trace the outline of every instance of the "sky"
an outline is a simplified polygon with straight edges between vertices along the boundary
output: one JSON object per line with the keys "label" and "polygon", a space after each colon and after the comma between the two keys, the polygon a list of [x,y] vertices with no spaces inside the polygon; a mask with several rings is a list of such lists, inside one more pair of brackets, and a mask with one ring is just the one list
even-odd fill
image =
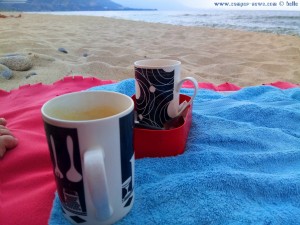
{"label": "sky", "polygon": [[113,1],[122,5],[125,6],[136,8],[149,8],[161,10],[176,10],[194,8],[200,8],[207,7],[211,1],[212,0],[113,0]]}
{"label": "sky", "polygon": [[[291,10],[300,11],[300,0],[112,0],[115,2],[120,4],[124,6],[135,8],[149,8],[161,10],[176,10],[199,9],[204,9],[208,8],[213,9],[245,9],[249,10],[250,9],[259,10],[263,9],[270,10]],[[276,7],[272,6],[271,7],[251,6],[223,7],[217,7],[213,4],[216,2],[243,3],[276,3],[277,5]]]}

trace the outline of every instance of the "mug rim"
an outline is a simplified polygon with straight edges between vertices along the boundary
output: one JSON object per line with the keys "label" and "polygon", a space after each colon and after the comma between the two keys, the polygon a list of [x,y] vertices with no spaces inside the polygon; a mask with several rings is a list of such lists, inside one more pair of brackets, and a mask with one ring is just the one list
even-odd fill
{"label": "mug rim", "polygon": [[[51,121],[58,123],[72,124],[93,123],[93,122],[110,120],[111,119],[121,117],[128,114],[132,111],[134,110],[134,102],[131,97],[128,96],[124,94],[117,92],[109,91],[96,90],[92,91],[82,91],[69,93],[54,97],[54,98],[50,99],[43,104],[41,110],[42,115],[43,119],[46,122],[50,122],[51,124]],[[64,98],[71,95],[77,95],[83,93],[100,93],[98,92],[102,93],[118,95],[125,98],[130,101],[130,106],[123,110],[117,113],[110,116],[105,117],[96,119],[82,120],[69,120],[56,118],[50,115],[46,112],[46,109],[52,102],[62,98]]]}
{"label": "mug rim", "polygon": [[181,65],[181,61],[170,59],[142,59],[144,60],[139,60],[134,62],[134,66],[138,68],[165,68],[179,66]]}

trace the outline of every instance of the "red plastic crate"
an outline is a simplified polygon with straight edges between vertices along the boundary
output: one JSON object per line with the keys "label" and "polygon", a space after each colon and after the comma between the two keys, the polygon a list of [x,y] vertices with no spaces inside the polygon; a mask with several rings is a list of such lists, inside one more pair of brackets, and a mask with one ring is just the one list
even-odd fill
{"label": "red plastic crate", "polygon": [[[134,142],[135,158],[137,159],[147,157],[160,157],[175,156],[183,153],[185,150],[186,143],[190,129],[192,120],[192,103],[188,108],[183,116],[183,118],[180,122],[178,127],[168,130],[153,130],[141,128],[134,128]],[[181,94],[180,97],[180,103],[184,101],[190,101],[191,97]],[[132,96],[133,100],[135,100],[135,96]]]}

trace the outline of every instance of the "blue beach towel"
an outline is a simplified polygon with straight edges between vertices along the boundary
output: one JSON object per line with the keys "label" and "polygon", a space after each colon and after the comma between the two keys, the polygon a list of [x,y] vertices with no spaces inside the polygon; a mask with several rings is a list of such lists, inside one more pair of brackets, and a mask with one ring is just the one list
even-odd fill
{"label": "blue beach towel", "polygon": [[[234,93],[226,94],[201,89],[194,100],[193,109],[193,120],[186,148],[185,153],[179,156],[163,158],[147,158],[136,160],[135,175],[135,199],[134,206],[130,213],[116,224],[148,224],[197,224],[262,224],[266,225],[289,224],[300,224],[300,88],[295,88],[284,90],[269,86],[256,86],[244,88]],[[115,84],[96,87],[92,90],[105,90],[116,91],[132,96],[134,92],[134,79],[129,79]],[[70,223],[64,219],[60,209],[58,197],[56,195],[49,222],[50,225],[66,225]],[[183,89],[183,93],[191,95],[193,90]]]}

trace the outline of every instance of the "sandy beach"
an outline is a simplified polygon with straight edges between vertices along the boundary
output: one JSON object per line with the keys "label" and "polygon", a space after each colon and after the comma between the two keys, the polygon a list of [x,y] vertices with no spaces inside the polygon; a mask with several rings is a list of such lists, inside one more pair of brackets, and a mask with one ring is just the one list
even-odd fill
{"label": "sandy beach", "polygon": [[[285,81],[295,83],[300,83],[300,37],[292,36],[209,28],[189,27],[139,22],[113,19],[101,17],[87,16],[70,16],[23,14],[18,18],[12,17],[0,18],[0,58],[5,55],[18,53],[30,58],[33,67],[26,71],[13,71],[13,75],[10,80],[0,77],[0,89],[9,90],[17,88],[21,85],[40,83],[50,84],[68,75],[94,76],[103,79],[121,80],[134,77],[133,65],[134,61],[146,58],[161,58],[176,59],[182,61],[182,77],[192,76],[200,82],[210,82],[217,85],[226,82],[230,82],[240,86],[258,85],[278,81]],[[64,48],[68,53],[60,52],[58,48]]]}

